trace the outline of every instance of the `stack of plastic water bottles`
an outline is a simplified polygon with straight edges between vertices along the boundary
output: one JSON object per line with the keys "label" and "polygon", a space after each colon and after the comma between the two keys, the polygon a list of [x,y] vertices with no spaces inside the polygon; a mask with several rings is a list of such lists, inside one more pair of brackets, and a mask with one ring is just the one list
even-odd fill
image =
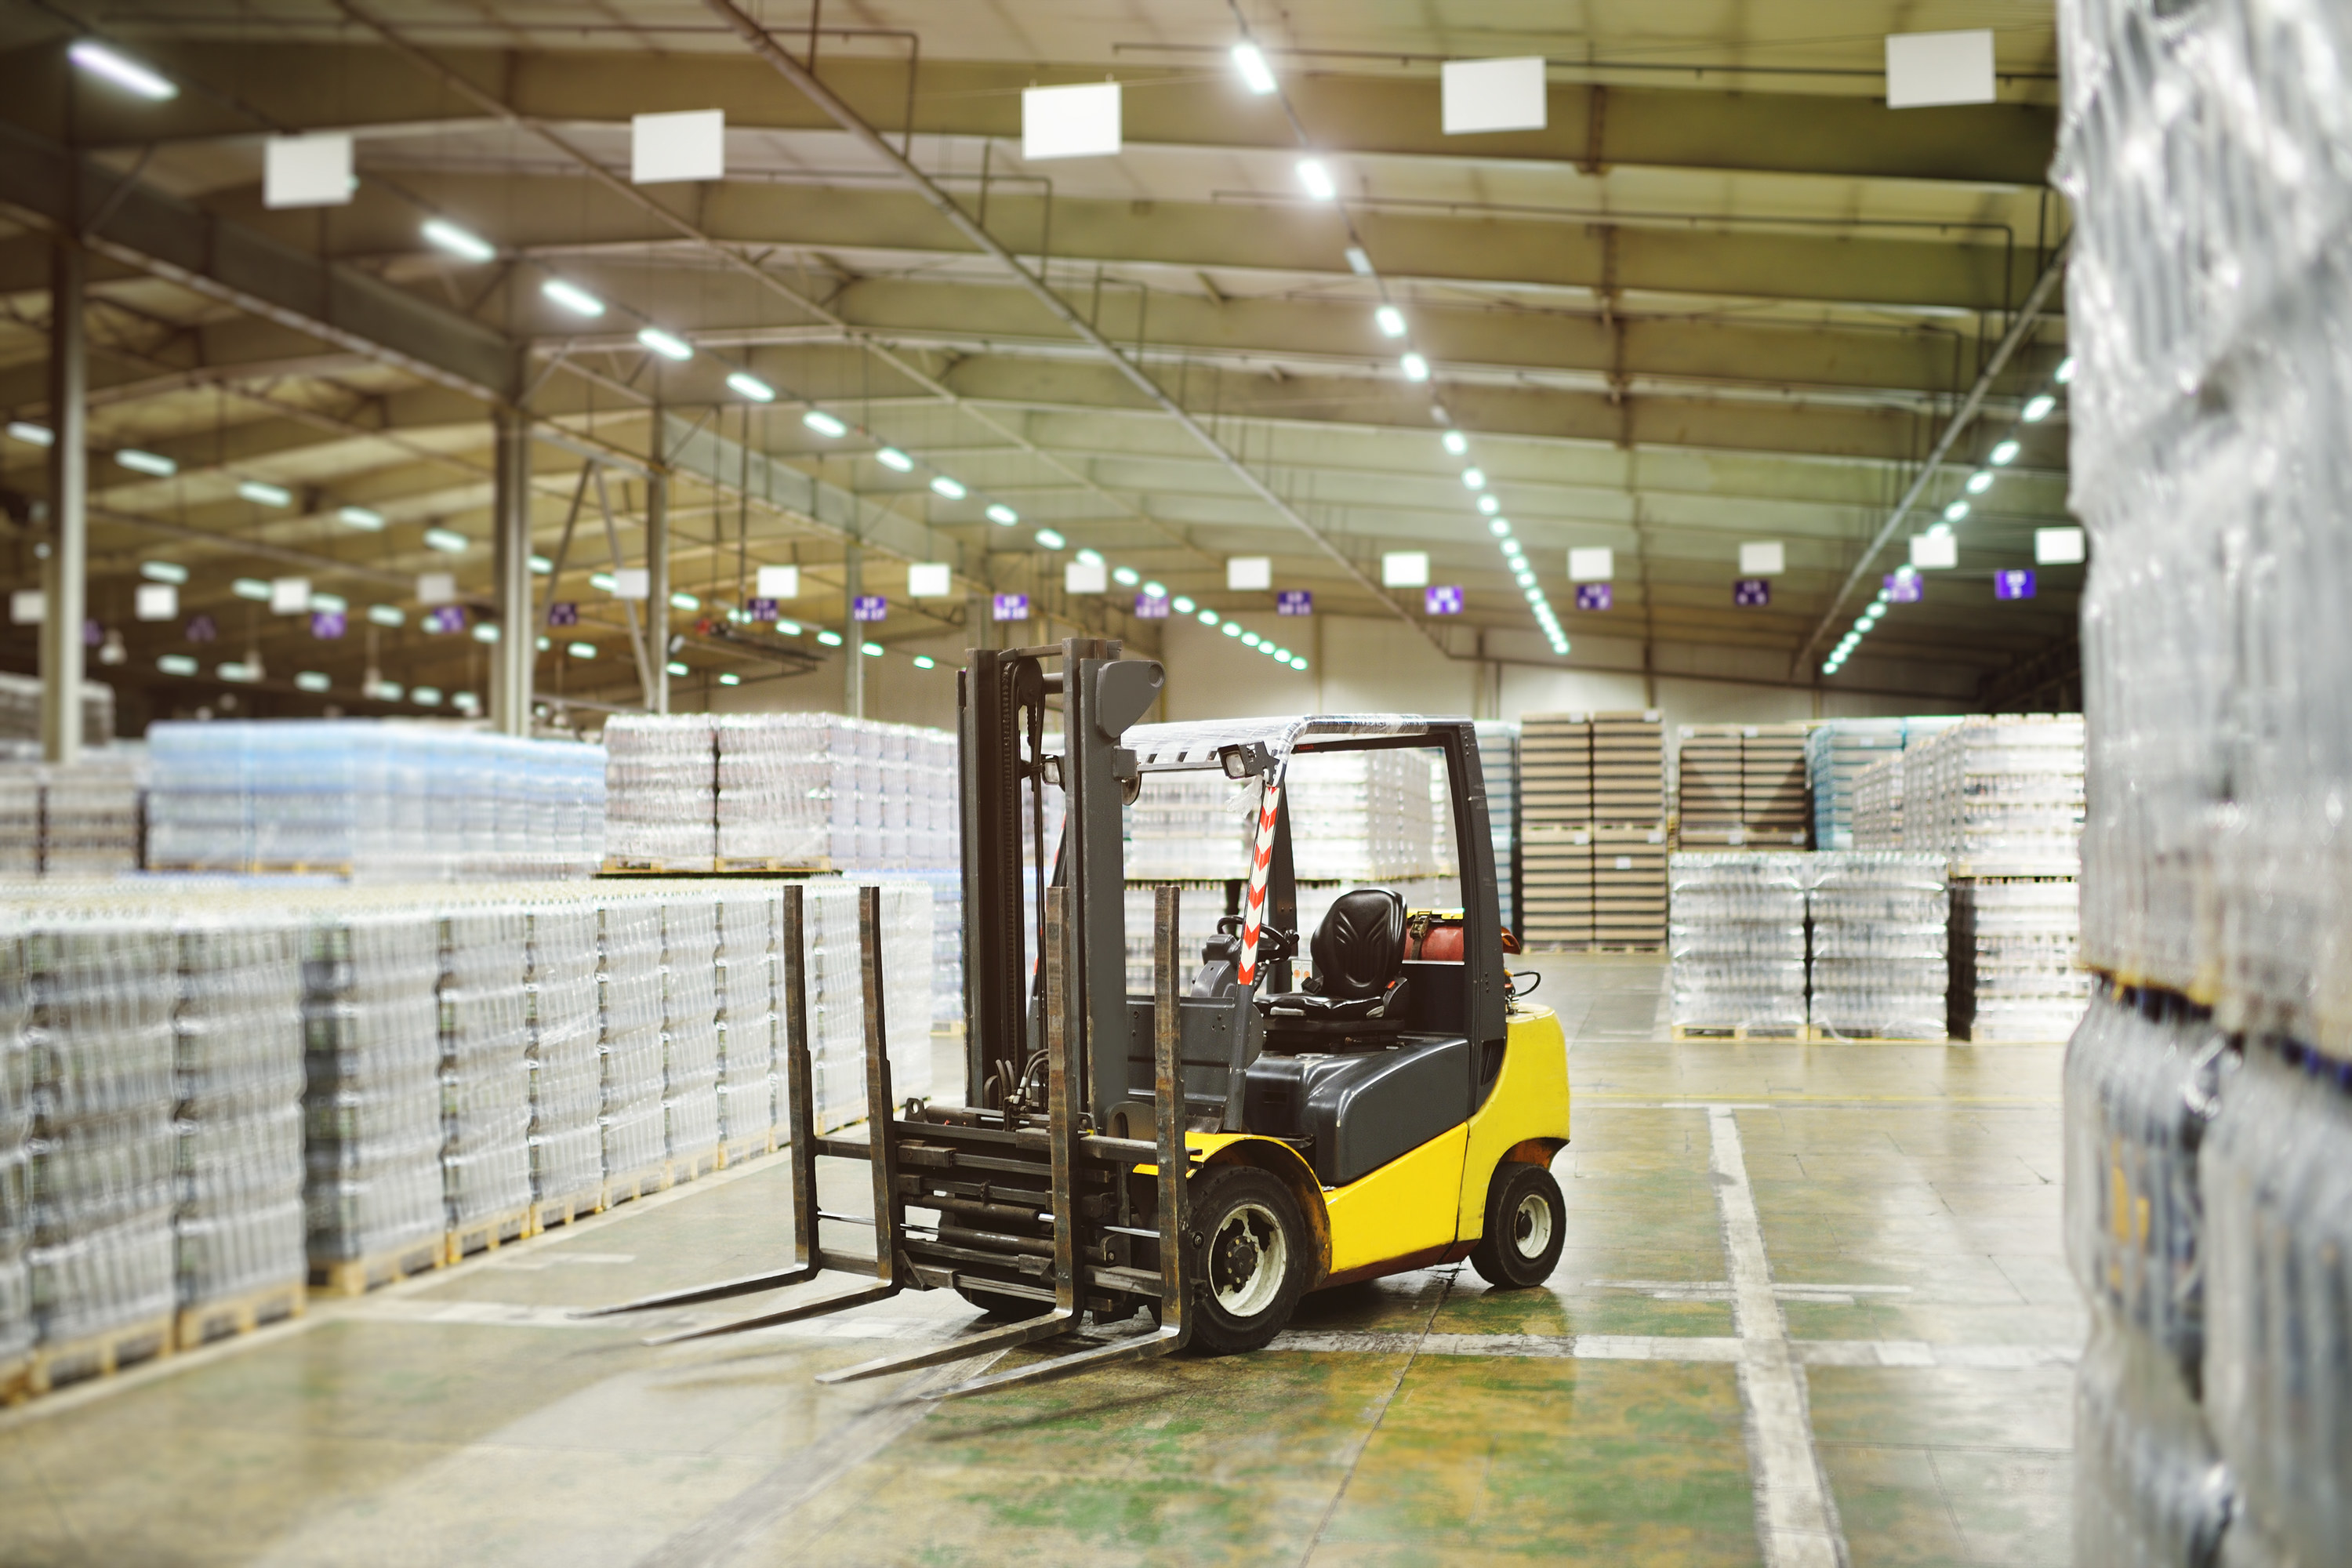
{"label": "stack of plastic water bottles", "polygon": [[561,1206],[565,1218],[599,1198],[603,1171],[600,1113],[603,1066],[599,1052],[597,904],[584,899],[534,900],[525,906],[528,969],[523,987],[530,1044],[531,1192],[535,1204]]}
{"label": "stack of plastic water bottles", "polygon": [[599,1119],[604,1174],[607,1182],[632,1182],[650,1174],[658,1177],[666,1157],[663,1044],[662,905],[658,891],[649,889],[599,900],[599,1045],[602,1076]]}
{"label": "stack of plastic water bottles", "polygon": [[441,948],[439,992],[445,1140],[441,1159],[450,1231],[461,1232],[520,1215],[532,1203],[529,1131],[531,1122],[530,1035],[527,1000],[530,924],[521,903],[495,900],[448,909],[436,919]]}
{"label": "stack of plastic water bottles", "polygon": [[31,1123],[31,1088],[28,1042],[25,1030],[29,1001],[24,971],[24,935],[12,926],[0,933],[0,1370],[20,1362],[29,1353],[36,1337],[27,1258],[31,1225],[27,1175]]}
{"label": "stack of plastic water bottles", "polygon": [[1927,853],[1851,850],[1818,852],[1806,858],[1810,928],[1808,975],[1809,1015],[1815,1037],[1942,1040],[1947,1035],[1949,973],[1947,951],[1949,910],[1942,857]]}
{"label": "stack of plastic water bottles", "polygon": [[693,1167],[697,1162],[715,1159],[720,1141],[719,1092],[719,1063],[717,977],[719,937],[718,906],[709,891],[688,885],[674,889],[663,901],[663,1044],[666,1146],[668,1158]]}
{"label": "stack of plastic water bottles", "polygon": [[1787,851],[1677,853],[1669,858],[1670,919],[1668,931],[1670,1008],[1675,1028],[1801,1037],[1807,1025],[1806,855]]}

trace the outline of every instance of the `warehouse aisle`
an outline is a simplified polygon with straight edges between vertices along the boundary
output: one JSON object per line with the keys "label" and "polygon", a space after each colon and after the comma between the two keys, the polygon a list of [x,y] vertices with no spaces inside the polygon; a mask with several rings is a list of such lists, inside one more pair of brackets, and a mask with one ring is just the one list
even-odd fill
{"label": "warehouse aisle", "polygon": [[768,1265],[787,1247],[786,1171],[771,1159],[407,1286],[318,1308],[304,1323],[0,1415],[0,1563],[558,1564],[1516,1562],[1830,1563],[1842,1536],[1853,1563],[2057,1563],[2065,1558],[2071,1367],[2086,1321],[2060,1256],[2059,1045],[1887,1047],[1667,1042],[1659,1023],[1661,964],[1649,959],[1530,959],[1571,1034],[1577,1141],[1557,1163],[1571,1215],[1568,1251],[1547,1290],[1492,1293],[1465,1266],[1313,1298],[1286,1338],[1254,1358],[1156,1363],[946,1409],[878,1404],[887,1388],[815,1389],[811,1373],[960,1329],[971,1314],[952,1297],[911,1296],[846,1320],[657,1351],[635,1342],[652,1326],[572,1321],[571,1308]]}

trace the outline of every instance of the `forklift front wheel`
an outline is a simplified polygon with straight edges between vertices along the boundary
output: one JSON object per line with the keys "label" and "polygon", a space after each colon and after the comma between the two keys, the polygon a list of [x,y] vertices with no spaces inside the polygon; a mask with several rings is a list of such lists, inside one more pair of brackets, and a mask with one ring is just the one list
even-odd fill
{"label": "forklift front wheel", "polygon": [[1565,1241],[1563,1202],[1559,1187],[1543,1165],[1507,1161],[1499,1166],[1490,1184],[1484,1236],[1471,1253],[1472,1266],[1491,1285],[1505,1289],[1529,1288],[1545,1282],[1558,1264]]}
{"label": "forklift front wheel", "polygon": [[1237,1353],[1261,1349],[1285,1327],[1304,1290],[1309,1266],[1307,1228],[1296,1200],[1283,1182],[1265,1171],[1244,1165],[1215,1166],[1193,1182],[1190,1200],[1193,1279],[1192,1345],[1210,1354]]}

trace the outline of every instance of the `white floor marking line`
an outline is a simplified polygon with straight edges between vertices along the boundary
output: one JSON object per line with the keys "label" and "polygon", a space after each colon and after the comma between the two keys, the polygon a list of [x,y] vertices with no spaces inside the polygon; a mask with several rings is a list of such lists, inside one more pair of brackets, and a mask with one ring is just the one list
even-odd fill
{"label": "white floor marking line", "polygon": [[1709,1107],[1710,1154],[1732,1291],[1734,1322],[1739,1340],[1738,1384],[1747,1411],[1747,1438],[1758,1492],[1759,1541],[1767,1568],[1839,1568],[1848,1558],[1813,1441],[1804,1394],[1769,1269],[1733,1110],[1720,1105]]}

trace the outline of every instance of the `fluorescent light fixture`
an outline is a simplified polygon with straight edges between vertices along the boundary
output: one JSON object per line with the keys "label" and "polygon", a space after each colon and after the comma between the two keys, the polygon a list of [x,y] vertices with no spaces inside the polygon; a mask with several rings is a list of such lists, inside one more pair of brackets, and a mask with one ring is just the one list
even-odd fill
{"label": "fluorescent light fixture", "polygon": [[1241,636],[1240,640],[1244,647],[1255,648],[1260,647],[1263,640],[1259,635],[1253,631],[1244,631]]}
{"label": "fluorescent light fixture", "polygon": [[1227,621],[1222,623],[1220,629],[1223,634],[1230,637],[1239,638],[1243,633],[1243,629],[1238,623]]}
{"label": "fluorescent light fixture", "polygon": [[1492,495],[1481,495],[1476,503],[1477,509],[1481,514],[1492,517],[1499,513],[1499,500]]}
{"label": "fluorescent light fixture", "polygon": [[1514,538],[1507,538],[1502,541],[1500,547],[1505,555],[1515,559],[1522,556],[1522,545]]}
{"label": "fluorescent light fixture", "polygon": [[1931,525],[1927,531],[1930,535],[1941,538],[1949,536],[1951,531],[1951,525],[1941,521]]}
{"label": "fluorescent light fixture", "polygon": [[2074,356],[2068,355],[2060,362],[2053,373],[2053,379],[2055,384],[2063,385],[2071,384],[2075,373],[2076,362]]}
{"label": "fluorescent light fixture", "polygon": [[215,673],[220,679],[234,682],[249,682],[258,679],[260,671],[253,666],[240,661],[226,661],[217,666]]}
{"label": "fluorescent light fixture", "polygon": [[2035,395],[2027,402],[2021,412],[2021,419],[2026,423],[2038,423],[2046,418],[2055,406],[2055,398],[2048,394]]}
{"label": "fluorescent light fixture", "polygon": [[1155,599],[1164,599],[1168,597],[1168,591],[1163,584],[1153,580],[1148,580],[1141,583],[1141,591],[1146,596]]}
{"label": "fluorescent light fixture", "polygon": [[494,246],[446,219],[428,218],[422,226],[422,234],[429,243],[465,260],[478,263],[493,260],[498,254]]}
{"label": "fluorescent light fixture", "polygon": [[157,561],[148,561],[141,563],[139,570],[140,576],[149,581],[177,585],[185,584],[189,574],[185,567],[174,563]]}
{"label": "fluorescent light fixture", "polygon": [[410,700],[419,705],[430,707],[439,705],[443,697],[440,688],[430,686],[412,686],[408,694]]}
{"label": "fluorescent light fixture", "polygon": [[1784,542],[1778,541],[1742,542],[1738,547],[1738,558],[1741,575],[1748,577],[1768,577],[1780,574],[1786,571]]}
{"label": "fluorescent light fixture", "polygon": [[1429,380],[1430,368],[1424,357],[1417,353],[1406,353],[1400,361],[1402,370],[1408,380],[1416,383]]}
{"label": "fluorescent light fixture", "polygon": [[[1375,321],[1383,335],[1392,338],[1403,337],[1407,329],[1405,318],[1398,308],[1390,304],[1381,304],[1375,311]],[[1458,441],[1458,433],[1450,433]]]}
{"label": "fluorescent light fixture", "polygon": [[1466,452],[1466,437],[1458,430],[1447,430],[1442,437],[1442,444],[1448,454],[1459,457]]}
{"label": "fluorescent light fixture", "polygon": [[1871,627],[1873,622],[1865,616],[1857,617],[1853,623],[1853,633],[1857,636],[1866,634]]}
{"label": "fluorescent light fixture", "polygon": [[866,657],[881,657],[885,651],[883,645],[872,642],[862,642],[861,650]]}
{"label": "fluorescent light fixture", "polygon": [[528,566],[531,574],[538,575],[551,575],[554,570],[551,559],[533,552],[528,558]]}
{"label": "fluorescent light fixture", "polygon": [[591,660],[597,657],[597,649],[594,644],[584,641],[573,641],[567,644],[566,651],[571,658],[585,660]]}
{"label": "fluorescent light fixture", "polygon": [[1488,524],[1490,534],[1499,538],[1509,538],[1512,531],[1510,522],[1507,519],[1497,516],[1491,519]]}
{"label": "fluorescent light fixture", "polygon": [[152,582],[136,584],[134,599],[134,614],[137,619],[143,622],[167,621],[175,618],[179,612],[178,587],[169,582]]}
{"label": "fluorescent light fixture", "polygon": [[928,670],[936,668],[936,660],[929,655],[917,655],[913,657],[912,662],[916,668]]}
{"label": "fluorescent light fixture", "polygon": [[609,572],[599,572],[591,574],[590,582],[592,586],[608,595],[615,591],[618,582],[617,576]]}
{"label": "fluorescent light fixture", "polygon": [[367,612],[367,617],[372,623],[387,627],[398,627],[404,623],[404,612],[398,606],[382,604],[371,605]]}
{"label": "fluorescent light fixture", "polygon": [[276,508],[290,507],[294,499],[291,491],[282,487],[257,480],[244,480],[238,484],[238,493],[242,498],[253,502]]}
{"label": "fluorescent light fixture", "polygon": [[1303,672],[1308,668],[1308,662],[1304,657],[1294,655],[1289,661],[1291,667],[1296,670]]}
{"label": "fluorescent light fixture", "polygon": [[164,654],[157,659],[157,668],[166,674],[182,677],[194,677],[198,671],[198,662],[187,654]]}
{"label": "fluorescent light fixture", "polygon": [[1465,487],[1474,491],[1483,490],[1486,485],[1486,477],[1481,468],[1472,467],[1462,471],[1461,479]]}
{"label": "fluorescent light fixture", "polygon": [[746,372],[732,372],[726,377],[726,384],[741,395],[752,401],[764,404],[772,401],[776,395],[773,387]]}
{"label": "fluorescent light fixture", "polygon": [[1139,574],[1130,567],[1121,566],[1112,572],[1111,576],[1114,583],[1125,587],[1135,587],[1139,580]]}
{"label": "fluorescent light fixture", "polygon": [[635,339],[642,346],[665,358],[679,363],[692,359],[694,352],[690,345],[677,336],[657,327],[648,326],[640,329]]}
{"label": "fluorescent light fixture", "polygon": [[1318,158],[1300,159],[1296,166],[1296,173],[1302,185],[1312,198],[1321,202],[1336,199],[1337,188],[1329,169]]}
{"label": "fluorescent light fixture", "polygon": [[1996,445],[1990,454],[1990,461],[1996,466],[2007,466],[2014,461],[2021,450],[2020,443],[2013,439],[2006,439]]}
{"label": "fluorescent light fixture", "polygon": [[114,457],[118,464],[131,470],[158,478],[173,477],[177,471],[177,463],[170,457],[133,448],[118,451]]}
{"label": "fluorescent light fixture", "polygon": [[1104,565],[1104,559],[1099,552],[1089,548],[1081,548],[1076,554],[1075,560],[1079,563],[1090,567]]}
{"label": "fluorescent light fixture", "polygon": [[1883,603],[1874,603],[1864,610],[1863,619],[1873,626],[1885,615],[1886,605]]}
{"label": "fluorescent light fixture", "polygon": [[829,438],[838,438],[846,434],[847,426],[842,420],[822,410],[811,409],[803,414],[803,422],[805,426]]}
{"label": "fluorescent light fixture", "polygon": [[1964,500],[1956,500],[1944,508],[1943,516],[1947,522],[1957,522],[1963,520],[1969,515],[1971,509],[1969,503]]}
{"label": "fluorescent light fixture", "polygon": [[1994,481],[1994,476],[1988,470],[1980,469],[1971,474],[1966,483],[1966,489],[1970,495],[1980,494],[1989,489]]}
{"label": "fluorescent light fixture", "polygon": [[606,310],[603,301],[581,288],[561,279],[550,279],[542,284],[542,294],[550,300],[578,314],[592,318],[601,317]]}
{"label": "fluorescent light fixture", "polygon": [[691,613],[699,609],[702,602],[694,595],[681,591],[676,591],[670,596],[670,602],[673,607],[680,611]]}
{"label": "fluorescent light fixture", "polygon": [[1347,247],[1344,254],[1352,272],[1360,276],[1373,276],[1374,268],[1368,253],[1360,246],[1351,245]]}
{"label": "fluorescent light fixture", "polygon": [[681,662],[673,660],[667,662],[665,667],[667,673],[673,677],[685,678],[690,673],[688,667]]}
{"label": "fluorescent light fixture", "polygon": [[1197,606],[1195,602],[1188,595],[1178,595],[1171,600],[1171,606],[1177,614],[1189,615],[1193,613]]}
{"label": "fluorescent light fixture", "polygon": [[844,640],[841,635],[829,629],[819,629],[814,636],[821,645],[830,647],[841,646]]}
{"label": "fluorescent light fixture", "polygon": [[1013,526],[1019,521],[1018,514],[1013,509],[1002,503],[992,503],[987,507],[985,514],[991,521],[1002,526]]}
{"label": "fluorescent light fixture", "polygon": [[1262,96],[1276,91],[1277,82],[1261,49],[1253,42],[1245,40],[1233,47],[1231,57],[1247,89],[1252,94]]}
{"label": "fluorescent light fixture", "polygon": [[875,456],[883,465],[898,472],[910,472],[914,465],[912,459],[900,450],[891,447],[882,447],[876,451]]}
{"label": "fluorescent light fixture", "polygon": [[948,500],[962,500],[968,493],[965,486],[950,477],[942,474],[934,476],[930,481],[930,489],[936,493]]}
{"label": "fluorescent light fixture", "polygon": [[439,552],[450,553],[462,553],[470,547],[470,540],[464,534],[444,527],[432,527],[425,530],[422,539],[427,547]]}
{"label": "fluorescent light fixture", "polygon": [[1212,609],[1203,607],[1198,611],[1196,618],[1200,624],[1213,626],[1217,625],[1220,618],[1218,613]]}
{"label": "fluorescent light fixture", "polygon": [[54,435],[47,427],[24,421],[11,421],[6,427],[6,434],[18,442],[47,448],[54,443]]}
{"label": "fluorescent light fixture", "polygon": [[1066,540],[1059,531],[1049,528],[1041,528],[1034,533],[1034,542],[1040,547],[1049,551],[1057,551],[1066,547]]}
{"label": "fluorescent light fixture", "polygon": [[272,595],[271,584],[268,581],[249,578],[238,578],[232,583],[232,591],[236,596],[259,603],[268,603]]}
{"label": "fluorescent light fixture", "polygon": [[772,625],[772,628],[778,635],[798,637],[803,629],[800,623],[788,619],[781,618]]}
{"label": "fluorescent light fixture", "polygon": [[151,101],[167,101],[178,97],[178,86],[153,70],[92,39],[79,39],[69,47],[68,56],[81,68],[108,79]]}
{"label": "fluorescent light fixture", "polygon": [[472,626],[470,634],[475,641],[486,644],[494,644],[499,640],[500,633],[499,626],[493,622],[485,621],[477,623]]}
{"label": "fluorescent light fixture", "polygon": [[729,671],[720,673],[718,677],[719,683],[725,686],[739,686],[741,682],[741,677],[734,672]]}

